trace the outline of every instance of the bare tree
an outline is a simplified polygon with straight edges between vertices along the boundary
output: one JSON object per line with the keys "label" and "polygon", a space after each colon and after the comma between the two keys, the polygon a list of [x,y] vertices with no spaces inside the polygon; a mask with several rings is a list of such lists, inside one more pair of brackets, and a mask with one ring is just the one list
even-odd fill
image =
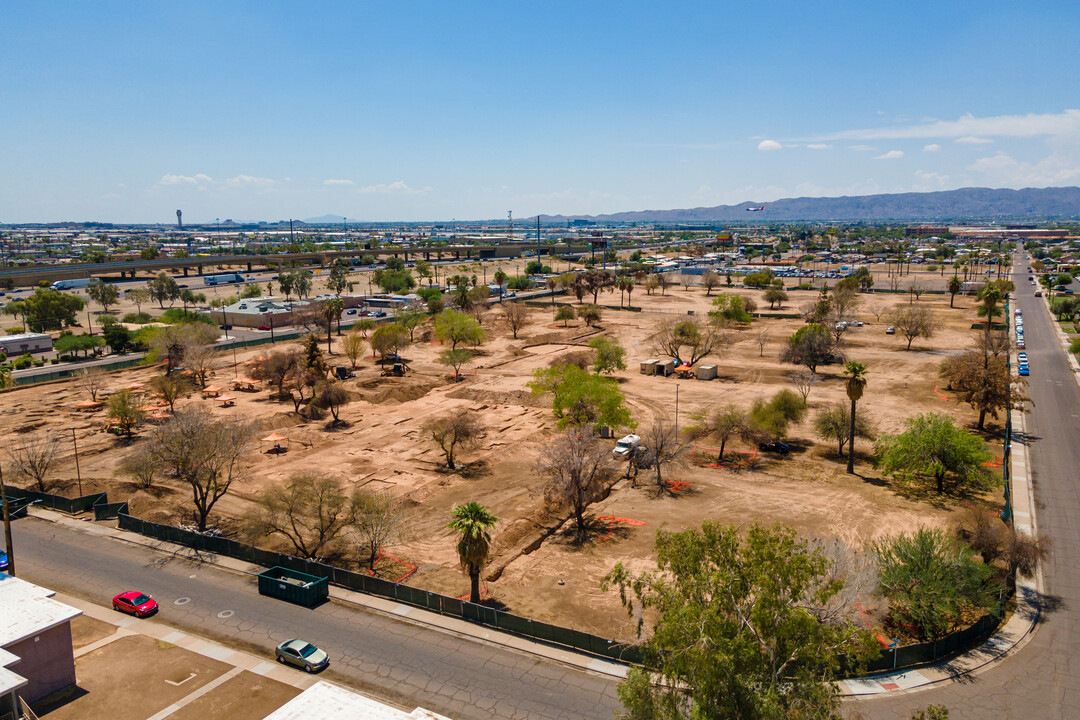
{"label": "bare tree", "polygon": [[252,376],[256,379],[267,381],[276,388],[275,397],[283,399],[289,395],[286,386],[290,376],[302,364],[303,354],[298,348],[294,347],[284,351],[274,352],[268,356],[256,362],[251,371]]}
{"label": "bare tree", "polygon": [[802,398],[804,404],[806,404],[809,395],[812,389],[819,381],[819,377],[816,373],[809,370],[801,370],[791,374],[789,381],[799,393]]}
{"label": "bare tree", "polygon": [[884,314],[889,310],[890,306],[881,302],[876,302],[867,306],[867,310],[875,316],[875,322],[879,322],[882,315]]}
{"label": "bare tree", "polygon": [[921,295],[925,293],[928,289],[926,285],[920,281],[913,281],[908,288],[909,295],[915,299],[916,301],[920,299]]}
{"label": "bare tree", "polygon": [[9,439],[8,443],[12,443],[7,452],[11,465],[16,477],[32,480],[40,492],[47,492],[47,476],[59,457],[61,443],[60,438],[47,431],[29,435],[20,440]]}
{"label": "bare tree", "polygon": [[503,305],[504,314],[504,318],[507,325],[512,331],[514,339],[517,339],[518,333],[528,322],[528,313],[527,309],[524,305],[514,302],[510,302]]}
{"label": "bare tree", "polygon": [[[661,321],[656,332],[649,338],[653,351],[680,360],[691,366],[701,359],[720,350],[724,346],[730,343],[730,335],[726,329],[714,324],[704,324],[694,319],[672,320]],[[689,355],[682,354],[685,349]]]}
{"label": "bare tree", "polygon": [[358,561],[365,564],[374,573],[381,549],[402,539],[407,530],[407,517],[401,502],[386,492],[373,492],[360,489],[353,495],[353,520],[348,532],[356,552]]}
{"label": "bare tree", "polygon": [[250,450],[256,434],[256,424],[243,417],[229,417],[217,419],[202,407],[178,412],[171,421],[154,429],[147,442],[162,467],[191,489],[196,523],[200,531],[205,531],[208,517],[217,501],[228,492],[231,486],[243,473],[242,459]]}
{"label": "bare tree", "polygon": [[907,305],[896,308],[893,312],[891,318],[891,323],[901,335],[905,337],[907,341],[906,349],[910,350],[912,341],[917,338],[930,339],[940,327],[940,323],[932,311],[926,306]]}
{"label": "bare tree", "polygon": [[483,426],[479,418],[475,413],[463,409],[451,414],[430,420],[422,426],[422,432],[430,436],[441,448],[446,458],[448,468],[452,470],[456,469],[454,458],[456,451],[470,449],[477,446],[483,431]]}
{"label": "bare tree", "polygon": [[123,460],[120,464],[120,470],[132,478],[140,488],[148,488],[152,486],[154,478],[159,469],[159,460],[154,456],[151,444],[143,442],[137,445],[133,453]]}
{"label": "bare tree", "polygon": [[713,290],[719,288],[722,284],[721,276],[713,270],[707,270],[701,277],[701,283],[706,289],[706,295],[709,296]]}
{"label": "bare tree", "polygon": [[96,402],[98,393],[104,388],[106,377],[105,371],[100,366],[91,366],[78,371],[77,377],[80,388],[86,391],[90,396],[91,400]]}
{"label": "bare tree", "polygon": [[292,474],[283,484],[270,487],[257,499],[258,506],[248,518],[249,528],[254,534],[269,535],[277,534],[286,538],[301,556],[308,559],[314,558],[350,524],[353,518],[353,506],[338,480],[326,474],[307,471]]}
{"label": "bare tree", "polygon": [[657,283],[663,294],[666,295],[666,290],[675,284],[674,280],[671,274],[665,273],[660,273],[654,276],[657,278]]}
{"label": "bare tree", "polygon": [[818,550],[826,561],[826,572],[815,579],[815,590],[829,588],[832,592],[820,593],[815,591],[806,595],[812,598],[824,596],[829,598],[823,605],[813,602],[806,609],[820,622],[830,625],[836,625],[848,622],[862,623],[867,615],[872,617],[886,610],[885,604],[878,591],[879,578],[877,561],[873,554],[852,548],[839,539],[809,538],[808,545]]}
{"label": "bare tree", "polygon": [[643,431],[641,435],[643,444],[648,448],[648,458],[647,462],[655,471],[655,479],[659,493],[669,490],[671,486],[663,477],[663,470],[665,466],[673,470],[683,465],[683,452],[685,445],[680,442],[675,426],[663,417],[658,417],[652,424]]}
{"label": "bare tree", "polygon": [[766,329],[762,328],[756,333],[755,338],[756,343],[759,345],[759,357],[763,357],[763,351],[770,338],[770,334]]}
{"label": "bare tree", "polygon": [[723,462],[727,442],[735,438],[749,439],[753,437],[750,420],[746,410],[733,404],[728,404],[722,407],[701,410],[691,414],[691,423],[687,428],[687,435],[693,439],[710,438],[720,442],[717,458],[718,463]]}
{"label": "bare tree", "polygon": [[537,463],[537,471],[548,480],[545,490],[545,498],[557,507],[568,507],[574,516],[578,541],[584,540],[587,529],[585,512],[589,504],[600,499],[616,477],[615,470],[610,450],[600,443],[592,431],[586,428],[568,430],[554,442],[548,444]]}

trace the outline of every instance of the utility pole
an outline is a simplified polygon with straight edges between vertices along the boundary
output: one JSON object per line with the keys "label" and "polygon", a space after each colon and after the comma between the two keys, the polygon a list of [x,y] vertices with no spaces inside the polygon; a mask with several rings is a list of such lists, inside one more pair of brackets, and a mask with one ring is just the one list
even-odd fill
{"label": "utility pole", "polygon": [[7,574],[15,577],[15,562],[13,549],[8,501],[4,484],[2,470],[2,465],[0,465],[0,502],[2,502],[2,510],[5,538],[7,557],[8,555],[8,565]]}
{"label": "utility pole", "polygon": [[76,430],[74,426],[70,428],[72,434],[77,474],[80,498],[83,494],[81,480],[81,472],[79,464],[78,455],[76,435]]}
{"label": "utility pole", "polygon": [[508,242],[512,240],[513,226],[512,215],[512,211],[508,211]]}
{"label": "utility pole", "polygon": [[541,251],[540,244],[541,240],[540,225],[540,215],[537,216],[536,235],[536,240],[537,246],[536,255],[536,259],[539,264],[540,258]]}

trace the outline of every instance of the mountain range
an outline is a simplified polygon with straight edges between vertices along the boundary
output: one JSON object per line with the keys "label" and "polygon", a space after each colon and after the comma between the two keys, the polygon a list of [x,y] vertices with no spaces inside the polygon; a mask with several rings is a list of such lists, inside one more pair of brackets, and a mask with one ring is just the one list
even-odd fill
{"label": "mountain range", "polygon": [[[879,220],[960,221],[1080,219],[1080,187],[998,189],[970,187],[947,191],[816,198],[807,197],[782,199],[771,202],[746,202],[734,205],[665,210],[648,210],[596,215],[541,215],[541,222],[556,223],[574,220],[585,220],[599,223],[622,222],[665,223],[700,222],[874,221]],[[763,206],[761,212],[748,212],[747,208]]]}

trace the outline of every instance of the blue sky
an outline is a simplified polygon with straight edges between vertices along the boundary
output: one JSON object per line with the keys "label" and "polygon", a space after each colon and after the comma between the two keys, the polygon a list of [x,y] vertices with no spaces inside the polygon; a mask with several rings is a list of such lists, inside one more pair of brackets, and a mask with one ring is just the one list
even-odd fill
{"label": "blue sky", "polygon": [[169,3],[8,3],[0,14],[0,222],[64,221],[171,222],[180,207],[187,222],[301,218],[331,213],[373,221],[526,217],[540,213],[584,214],[715,205],[793,197],[936,190],[968,186],[1041,187],[1080,184],[1080,4],[1073,2],[789,2],[727,3],[579,2],[510,3],[228,2]]}

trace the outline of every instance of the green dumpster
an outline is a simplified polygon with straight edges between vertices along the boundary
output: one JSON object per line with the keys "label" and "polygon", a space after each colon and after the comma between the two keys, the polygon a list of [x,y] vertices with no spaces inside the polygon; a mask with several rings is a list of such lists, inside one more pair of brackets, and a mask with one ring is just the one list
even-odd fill
{"label": "green dumpster", "polygon": [[258,585],[260,594],[285,600],[308,607],[311,607],[327,599],[329,583],[327,577],[319,577],[277,566],[258,574]]}

